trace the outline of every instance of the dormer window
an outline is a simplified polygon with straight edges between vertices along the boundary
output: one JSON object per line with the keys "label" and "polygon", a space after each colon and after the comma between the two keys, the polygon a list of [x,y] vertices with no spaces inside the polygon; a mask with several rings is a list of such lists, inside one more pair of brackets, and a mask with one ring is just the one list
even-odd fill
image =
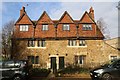
{"label": "dormer window", "polygon": [[28,31],[29,26],[27,25],[20,25],[20,31]]}
{"label": "dormer window", "polygon": [[68,24],[63,24],[63,30],[70,30],[70,25]]}
{"label": "dormer window", "polygon": [[83,24],[82,30],[92,30],[92,28],[91,24]]}
{"label": "dormer window", "polygon": [[48,24],[43,24],[42,27],[42,31],[47,31],[48,29]]}

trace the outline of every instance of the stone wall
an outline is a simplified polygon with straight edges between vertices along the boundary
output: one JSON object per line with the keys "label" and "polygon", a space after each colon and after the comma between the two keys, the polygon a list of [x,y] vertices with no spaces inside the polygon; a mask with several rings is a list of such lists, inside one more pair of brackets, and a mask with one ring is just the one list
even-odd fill
{"label": "stone wall", "polygon": [[[18,48],[18,53],[15,54],[19,54],[15,56],[15,58],[20,59],[27,59],[27,56],[33,55],[34,56],[39,56],[39,64],[34,64],[34,65],[44,68],[50,68],[50,57],[56,57],[63,56],[64,58],[65,64],[65,68],[68,64],[72,64],[72,66],[75,62],[75,55],[84,55],[85,57],[84,64],[81,66],[90,67],[95,67],[108,61],[109,59],[110,61],[110,56],[114,56],[114,55],[118,57],[119,57],[118,55],[120,52],[118,52],[118,50],[112,47],[106,43],[102,40],[86,40],[86,44],[88,45],[82,47],[80,46],[68,46],[68,40],[46,40],[46,47],[27,47],[27,40],[22,40],[18,41],[19,45],[15,46]],[[58,59],[57,62],[59,62]]]}

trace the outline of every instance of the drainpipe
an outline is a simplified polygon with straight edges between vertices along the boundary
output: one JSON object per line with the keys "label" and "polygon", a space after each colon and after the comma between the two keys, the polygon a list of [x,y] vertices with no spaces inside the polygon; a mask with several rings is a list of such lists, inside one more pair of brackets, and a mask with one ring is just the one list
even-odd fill
{"label": "drainpipe", "polygon": [[59,24],[54,24],[55,30],[55,39],[57,39],[57,25]]}
{"label": "drainpipe", "polygon": [[77,22],[76,27],[77,31],[76,36],[78,40],[79,36],[78,30],[79,26]]}

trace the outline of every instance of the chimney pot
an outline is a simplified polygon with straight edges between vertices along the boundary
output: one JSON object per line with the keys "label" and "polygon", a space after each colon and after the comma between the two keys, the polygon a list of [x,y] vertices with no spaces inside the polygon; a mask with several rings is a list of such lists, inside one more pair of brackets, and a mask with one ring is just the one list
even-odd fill
{"label": "chimney pot", "polygon": [[25,12],[25,8],[24,5],[20,11],[20,16],[22,16]]}
{"label": "chimney pot", "polygon": [[89,13],[92,18],[93,20],[94,18],[94,12],[93,7],[91,7]]}

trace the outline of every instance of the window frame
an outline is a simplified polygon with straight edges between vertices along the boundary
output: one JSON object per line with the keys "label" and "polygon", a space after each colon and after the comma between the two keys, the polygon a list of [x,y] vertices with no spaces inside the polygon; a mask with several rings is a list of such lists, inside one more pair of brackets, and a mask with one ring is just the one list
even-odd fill
{"label": "window frame", "polygon": [[27,56],[28,60],[33,64],[39,64],[39,56],[35,56],[31,55],[32,56]]}
{"label": "window frame", "polygon": [[45,47],[46,45],[46,41],[44,40],[37,40],[37,47]]}
{"label": "window frame", "polygon": [[92,28],[92,24],[82,24],[82,30],[89,31],[90,30],[94,30]]}
{"label": "window frame", "polygon": [[48,31],[49,29],[49,25],[47,24],[42,24],[42,31]]}
{"label": "window frame", "polygon": [[65,31],[70,31],[70,25],[68,24],[63,24],[62,26],[62,30]]}
{"label": "window frame", "polygon": [[28,47],[35,47],[35,40],[28,40]]}
{"label": "window frame", "polygon": [[83,65],[85,60],[85,56],[83,55],[75,55],[75,64],[78,64]]}
{"label": "window frame", "polygon": [[77,40],[68,40],[68,46],[77,46]]}
{"label": "window frame", "polygon": [[29,25],[27,25],[21,24],[23,25],[19,25],[19,31],[29,31]]}
{"label": "window frame", "polygon": [[85,40],[79,40],[79,46],[86,46],[86,44]]}

